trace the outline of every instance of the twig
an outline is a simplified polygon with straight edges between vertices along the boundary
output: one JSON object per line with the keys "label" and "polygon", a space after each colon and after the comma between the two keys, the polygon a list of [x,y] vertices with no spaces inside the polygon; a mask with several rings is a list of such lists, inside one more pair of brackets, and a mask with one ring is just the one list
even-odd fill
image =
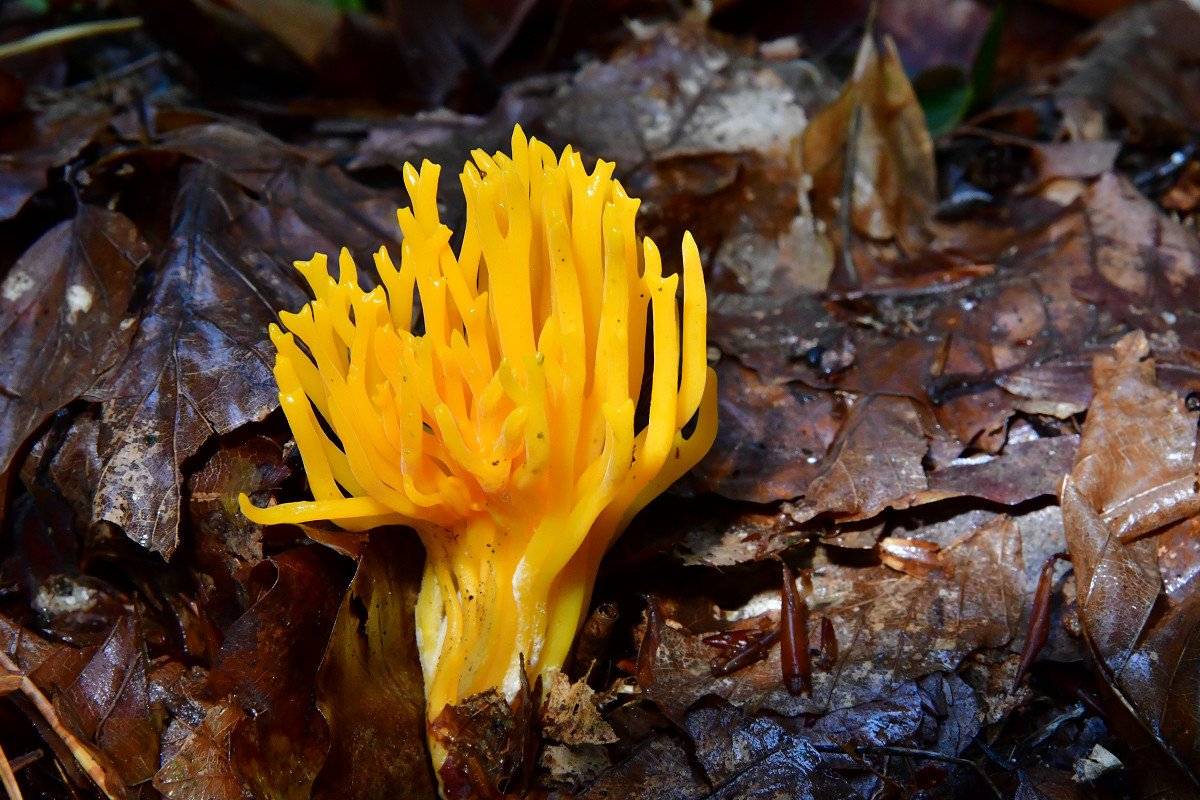
{"label": "twig", "polygon": [[944,754],[936,751],[914,748],[884,745],[861,745],[854,748],[855,753],[861,755],[876,754],[928,759],[967,767],[973,770],[977,775],[988,787],[992,795],[998,800],[1003,800],[1003,796],[999,790],[992,782],[980,765],[973,760]]}
{"label": "twig", "polygon": [[1016,746],[1010,756],[1010,762],[1015,763],[1026,754],[1039,746],[1056,733],[1061,726],[1067,722],[1082,717],[1086,714],[1086,708],[1082,702],[1077,702],[1063,712],[1052,719],[1030,737]]}
{"label": "twig", "polygon": [[40,749],[36,749],[32,751],[9,761],[11,767],[14,774],[19,772],[40,759],[44,756],[44,752]]}
{"label": "twig", "polygon": [[109,788],[104,770],[95,758],[89,747],[63,726],[52,704],[36,685],[22,672],[6,653],[0,650],[0,667],[6,674],[0,675],[0,695],[18,690],[31,702],[52,730],[69,750],[79,765],[102,792],[111,800],[116,800],[117,795]]}
{"label": "twig", "polygon": [[2,784],[9,800],[23,800],[23,796],[20,789],[13,769],[1,745],[0,748],[0,784]]}
{"label": "twig", "polygon": [[839,225],[842,238],[842,253],[843,269],[851,286],[858,286],[860,281],[852,254],[852,217],[858,142],[862,118],[862,106],[860,102],[855,105],[845,147],[839,214]]}
{"label": "twig", "polygon": [[112,20],[103,20],[66,25],[41,32],[4,45],[0,45],[0,59],[21,55],[76,40],[98,36],[130,31],[142,27],[143,21],[139,16]]}

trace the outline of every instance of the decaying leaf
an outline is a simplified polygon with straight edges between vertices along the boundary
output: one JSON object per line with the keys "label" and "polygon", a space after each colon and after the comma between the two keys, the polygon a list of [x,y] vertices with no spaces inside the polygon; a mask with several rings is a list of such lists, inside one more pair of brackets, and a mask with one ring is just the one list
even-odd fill
{"label": "decaying leaf", "polygon": [[[55,411],[84,394],[123,358],[133,331],[128,307],[135,288],[135,273],[150,251],[132,221],[121,214],[85,205],[79,208],[74,219],[56,225],[22,256],[5,277],[0,290],[0,474],[6,473],[18,448]],[[37,342],[36,350],[28,345]]]}
{"label": "decaying leaf", "polygon": [[[829,671],[814,670],[812,697],[790,696],[784,688],[778,648],[771,650],[767,659],[729,676],[713,676],[709,665],[716,651],[700,641],[712,628],[692,632],[669,625],[663,626],[653,670],[654,682],[643,690],[669,717],[680,719],[704,695],[716,695],[746,709],[768,708],[781,714],[824,713],[884,697],[905,681],[957,667],[962,659],[978,649],[1004,646],[1015,634],[1026,587],[1018,527],[1009,519],[1001,518],[943,549],[941,572],[918,578],[883,567],[845,567],[829,564],[812,570],[810,646],[819,650],[819,620],[826,617],[834,625],[839,655]],[[779,607],[777,589],[752,601],[740,615],[748,620],[768,609]]]}
{"label": "decaying leaf", "polygon": [[104,643],[94,653],[73,684],[56,702],[61,718],[68,720],[85,741],[95,742],[109,758],[115,770],[127,786],[133,787],[151,780],[158,769],[159,733],[150,715],[145,647],[135,617],[127,616],[118,623]]}
{"label": "decaying leaf", "polygon": [[1153,531],[1200,513],[1195,462],[1196,418],[1185,410],[1181,398],[1157,387],[1147,338],[1138,331],[1121,340],[1112,356],[1098,356],[1094,369],[1094,397],[1082,438],[1078,459],[1063,490],[1064,524],[1076,573],[1080,617],[1089,642],[1113,688],[1164,748],[1195,775],[1200,767],[1200,742],[1197,738],[1196,708],[1190,700],[1200,682],[1193,634],[1200,619],[1200,597],[1193,588],[1164,600]]}
{"label": "decaying leaf", "polygon": [[7,120],[0,135],[0,152],[5,153],[0,163],[0,220],[7,220],[17,215],[32,196],[47,185],[50,170],[64,165],[79,154],[107,124],[113,112],[103,104],[66,100],[40,113],[23,115],[16,120]]}
{"label": "decaying leaf", "polygon": [[[877,242],[894,242],[903,254],[914,255],[922,249],[927,237],[925,228],[936,201],[933,147],[923,114],[892,42],[885,37],[883,51],[878,50],[872,36],[864,36],[851,75],[840,96],[811,120],[803,135],[803,166],[812,177],[812,200],[815,214],[829,225],[848,213],[855,234]],[[843,174],[853,162],[851,209],[843,209]],[[862,276],[862,283],[873,283],[874,271]],[[843,249],[854,243],[839,242]]]}
{"label": "decaying leaf", "polygon": [[138,321],[129,354],[91,394],[105,401],[99,446],[103,463],[93,512],[96,518],[116,523],[140,545],[169,557],[177,547],[182,483],[180,465],[214,433],[225,433],[268,414],[277,403],[265,331],[279,309],[302,305],[301,288],[275,262],[238,244],[230,235],[248,203],[238,190],[210,168],[197,168],[183,181],[170,242],[157,263],[157,277],[143,316]]}
{"label": "decaying leaf", "polygon": [[307,797],[329,746],[329,732],[316,707],[316,681],[324,649],[334,623],[343,584],[332,553],[312,546],[291,548],[261,566],[274,568],[274,579],[258,601],[229,629],[205,686],[206,695],[214,699],[229,697],[252,713],[252,718],[237,727],[230,741],[229,761],[250,796]]}
{"label": "decaying leaf", "polygon": [[249,796],[245,791],[242,780],[230,763],[231,738],[237,727],[245,723],[249,717],[234,703],[223,703],[213,707],[197,728],[187,737],[174,757],[159,770],[154,779],[154,787],[170,800],[189,800],[202,797],[211,800],[244,800]]}
{"label": "decaying leaf", "polygon": [[317,703],[330,728],[330,748],[313,788],[314,797],[338,798],[352,796],[424,799],[434,793],[434,783],[425,746],[423,689],[411,610],[419,584],[421,556],[417,542],[407,531],[379,531],[360,555],[358,570],[342,602],[317,679]]}
{"label": "decaying leaf", "polygon": [[536,763],[537,738],[533,693],[526,683],[510,703],[495,689],[470,697],[458,705],[447,705],[430,724],[430,733],[437,745],[446,749],[447,755],[438,775],[444,795],[452,800],[464,800],[522,791],[527,785]]}

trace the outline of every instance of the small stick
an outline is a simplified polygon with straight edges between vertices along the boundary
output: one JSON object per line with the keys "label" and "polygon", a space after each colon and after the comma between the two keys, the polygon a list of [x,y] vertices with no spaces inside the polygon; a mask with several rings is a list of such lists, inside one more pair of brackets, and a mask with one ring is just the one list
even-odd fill
{"label": "small stick", "polygon": [[1052,719],[1026,740],[1017,745],[1010,757],[1009,761],[1014,764],[1025,754],[1039,746],[1055,734],[1062,725],[1069,721],[1083,717],[1086,713],[1086,708],[1083,703],[1078,701],[1070,707]]}
{"label": "small stick", "polygon": [[860,281],[852,254],[852,219],[857,151],[862,119],[862,105],[859,101],[854,108],[845,148],[839,215],[839,226],[842,236],[842,253],[843,269],[852,288],[858,286]]}
{"label": "small stick", "polygon": [[10,58],[76,40],[103,35],[125,32],[141,28],[144,22],[139,16],[112,20],[103,20],[73,24],[47,30],[4,45],[0,45],[0,59]]}
{"label": "small stick", "polygon": [[855,752],[860,755],[873,754],[890,755],[928,759],[950,763],[971,768],[989,788],[996,800],[1003,800],[1003,796],[999,790],[992,782],[980,765],[973,760],[944,754],[936,751],[887,745],[861,745],[854,748]]}
{"label": "small stick", "polygon": [[6,672],[2,686],[10,685],[16,677],[21,692],[35,707],[46,722],[69,750],[79,765],[100,790],[111,800],[116,800],[117,796],[109,787],[104,771],[91,752],[90,748],[63,726],[52,704],[35,684],[25,675],[19,669],[6,653],[0,650],[0,668]]}
{"label": "small stick", "polygon": [[23,800],[23,796],[20,789],[13,769],[1,745],[0,748],[0,783],[4,788],[9,800]]}

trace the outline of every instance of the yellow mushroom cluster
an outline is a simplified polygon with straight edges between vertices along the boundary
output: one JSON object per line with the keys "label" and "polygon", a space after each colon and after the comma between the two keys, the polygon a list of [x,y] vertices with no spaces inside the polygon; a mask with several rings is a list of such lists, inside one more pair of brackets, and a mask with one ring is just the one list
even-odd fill
{"label": "yellow mushroom cluster", "polygon": [[350,254],[342,250],[337,280],[330,275],[323,254],[297,264],[315,299],[271,328],[280,398],[303,460],[313,500],[257,508],[241,497],[243,513],[263,525],[329,520],[348,531],[398,524],[415,528],[428,552],[416,616],[429,718],[477,693],[496,688],[511,699],[520,688],[522,663],[530,682],[561,669],[585,613],[601,557],[632,516],[698,461],[710,447],[716,433],[716,376],[706,363],[706,293],[697,248],[689,233],[682,242],[682,314],[677,299],[680,275],[664,276],[658,247],[634,234],[638,205],[612,177],[614,165],[600,160],[590,173],[569,146],[560,154],[515,129],[511,154],[476,152],[459,177],[467,204],[466,226],[456,253],[436,205],[440,166],[427,162],[403,171],[412,206],[397,212],[403,239],[398,269],[385,248],[373,254],[380,285],[364,292]]}

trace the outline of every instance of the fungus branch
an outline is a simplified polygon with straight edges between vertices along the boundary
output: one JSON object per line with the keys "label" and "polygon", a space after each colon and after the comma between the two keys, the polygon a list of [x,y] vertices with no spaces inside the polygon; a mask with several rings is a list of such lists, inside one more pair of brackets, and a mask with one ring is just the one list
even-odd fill
{"label": "fungus branch", "polygon": [[[633,515],[698,461],[711,445],[716,429],[715,374],[706,366],[706,295],[698,251],[690,234],[683,239],[682,316],[676,306],[680,275],[664,276],[659,251],[650,239],[638,240],[634,228],[639,201],[628,196],[604,160],[589,173],[571,147],[560,154],[515,129],[511,155],[475,152],[459,178],[467,201],[467,224],[457,255],[436,206],[439,167],[429,162],[403,170],[412,205],[397,213],[404,236],[398,269],[384,248],[373,256],[381,285],[368,292],[358,287],[356,266],[343,249],[335,281],[322,254],[298,264],[316,299],[271,328],[281,403],[301,453],[314,500],[259,509],[241,497],[244,514],[263,525],[328,520],[351,531],[398,523],[415,528],[427,549],[426,567],[416,613],[429,719],[471,695],[497,687],[511,699],[520,686],[522,660],[530,681],[560,669],[587,608],[599,560]],[[649,390],[648,417],[640,429],[634,418],[644,383]],[[422,330],[414,326],[414,295],[419,296]],[[644,376],[648,336],[653,362]]]}

